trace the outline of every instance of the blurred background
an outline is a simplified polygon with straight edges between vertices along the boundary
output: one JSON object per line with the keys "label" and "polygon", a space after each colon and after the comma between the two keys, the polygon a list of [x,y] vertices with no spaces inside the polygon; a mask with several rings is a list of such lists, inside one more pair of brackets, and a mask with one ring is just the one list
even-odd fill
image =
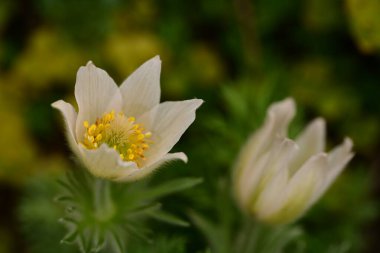
{"label": "blurred background", "polygon": [[[191,1],[155,0],[0,0],[0,253],[11,252],[25,253],[76,252],[76,248],[58,244],[65,229],[56,221],[62,213],[61,207],[52,202],[57,190],[56,181],[66,169],[75,166],[65,140],[61,116],[49,105],[60,98],[75,104],[73,93],[77,69],[89,60],[107,71],[119,85],[138,65],[158,54],[163,62],[161,80],[162,100],[181,100],[197,97],[206,101],[197,114],[197,119],[175,148],[189,154],[189,164],[174,163],[156,174],[152,179],[155,183],[180,176],[204,177],[204,183],[181,194],[162,199],[163,204],[170,210],[187,219],[194,210],[227,231],[238,214],[232,197],[230,181],[231,167],[240,148],[248,135],[262,123],[267,105],[291,95],[297,102],[298,115],[291,129],[291,136],[295,136],[311,118],[322,116],[328,121],[328,148],[338,145],[346,135],[354,140],[356,156],[329,192],[299,223],[305,232],[301,240],[307,252],[380,252],[379,236],[380,170],[380,2],[376,0],[294,0],[290,1],[270,0],[195,0]],[[150,227],[157,228],[153,236],[162,242],[170,239],[174,252],[197,252],[207,248],[207,241],[195,225],[185,229],[152,223]],[[136,249],[130,252],[157,252],[149,249]]]}

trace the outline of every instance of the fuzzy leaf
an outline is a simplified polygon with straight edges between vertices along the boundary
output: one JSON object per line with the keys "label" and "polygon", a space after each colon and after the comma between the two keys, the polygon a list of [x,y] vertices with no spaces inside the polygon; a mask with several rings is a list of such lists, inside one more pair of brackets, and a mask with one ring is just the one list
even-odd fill
{"label": "fuzzy leaf", "polygon": [[153,212],[152,212],[149,214],[152,218],[171,224],[184,227],[188,227],[189,225],[189,223],[173,215],[162,210],[157,210]]}
{"label": "fuzzy leaf", "polygon": [[181,178],[164,183],[154,188],[152,188],[146,191],[143,195],[145,199],[154,199],[162,197],[167,195],[170,194],[181,191],[194,186],[201,183],[204,180],[201,178]]}

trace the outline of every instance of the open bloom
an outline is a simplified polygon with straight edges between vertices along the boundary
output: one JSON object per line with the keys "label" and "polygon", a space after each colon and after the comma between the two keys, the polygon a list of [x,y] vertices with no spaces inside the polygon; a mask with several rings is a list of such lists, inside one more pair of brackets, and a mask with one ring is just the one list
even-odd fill
{"label": "open bloom", "polygon": [[199,99],[159,103],[160,97],[160,80],[161,62],[158,55],[146,62],[133,73],[118,87],[110,76],[103,70],[98,68],[91,62],[79,69],[75,86],[75,96],[78,106],[78,114],[70,104],[61,100],[54,102],[52,106],[61,111],[65,120],[68,143],[75,154],[94,176],[117,181],[130,181],[139,179],[147,175],[164,163],[174,159],[180,159],[186,162],[188,157],[183,153],[168,153],[195,119],[195,110],[204,102]]}
{"label": "open bloom", "polygon": [[343,143],[328,153],[324,153],[325,143],[325,123],[322,118],[318,118],[311,122],[301,134],[294,141],[287,138],[288,125],[295,113],[295,104],[293,99],[289,98],[280,102],[272,104],[268,110],[264,125],[253,134],[242,149],[234,169],[233,181],[234,185],[234,192],[240,206],[244,211],[254,215],[260,220],[268,223],[279,224],[292,222],[300,216],[323,195],[353,156],[351,151],[353,144],[349,138],[345,138]]}

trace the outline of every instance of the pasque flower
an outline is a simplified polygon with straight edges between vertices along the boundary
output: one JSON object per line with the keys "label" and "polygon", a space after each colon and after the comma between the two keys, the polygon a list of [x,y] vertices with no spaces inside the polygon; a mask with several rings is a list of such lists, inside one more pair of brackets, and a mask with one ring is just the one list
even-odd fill
{"label": "pasque flower", "polygon": [[295,104],[293,99],[289,98],[279,102],[272,104],[268,110],[265,122],[262,127],[253,134],[241,151],[234,169],[233,182],[235,195],[241,209],[266,223],[279,224],[292,222],[298,218],[323,195],[353,156],[351,150],[353,145],[350,139],[346,137],[342,144],[325,154],[325,122],[321,117],[312,121],[294,141],[287,138],[288,125],[294,116],[295,112]]}
{"label": "pasque flower", "polygon": [[60,100],[55,102],[51,105],[62,112],[66,125],[66,136],[69,144],[74,153],[93,175],[116,181],[130,181],[139,179],[149,174],[165,162],[175,159],[180,159],[186,162],[188,157],[183,153],[168,153],[195,119],[195,110],[204,102],[199,99],[194,99],[182,101],[160,103],[160,80],[161,62],[158,55],[146,62],[134,72],[118,87],[110,76],[103,70],[95,66],[91,61],[79,69],[75,86],[75,96],[78,106],[78,114],[70,104]]}

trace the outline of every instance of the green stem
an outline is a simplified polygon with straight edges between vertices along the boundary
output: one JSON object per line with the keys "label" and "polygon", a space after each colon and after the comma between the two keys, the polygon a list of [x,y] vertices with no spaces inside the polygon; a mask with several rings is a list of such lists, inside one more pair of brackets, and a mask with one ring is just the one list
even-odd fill
{"label": "green stem", "polygon": [[96,219],[99,221],[103,222],[107,221],[111,219],[113,215],[115,210],[111,195],[111,191],[110,187],[111,185],[110,181],[97,178],[96,177],[94,184],[94,206],[96,214]]}
{"label": "green stem", "polygon": [[243,228],[240,232],[237,239],[235,247],[235,252],[240,253],[249,253],[256,252],[257,245],[260,238],[260,236],[262,228],[260,224],[255,222],[251,219],[247,219],[244,223]]}
{"label": "green stem", "polygon": [[239,253],[274,253],[283,252],[284,248],[290,243],[299,237],[302,233],[301,229],[297,227],[291,226],[270,226],[250,220],[245,220],[243,227],[237,237],[234,252]]}

